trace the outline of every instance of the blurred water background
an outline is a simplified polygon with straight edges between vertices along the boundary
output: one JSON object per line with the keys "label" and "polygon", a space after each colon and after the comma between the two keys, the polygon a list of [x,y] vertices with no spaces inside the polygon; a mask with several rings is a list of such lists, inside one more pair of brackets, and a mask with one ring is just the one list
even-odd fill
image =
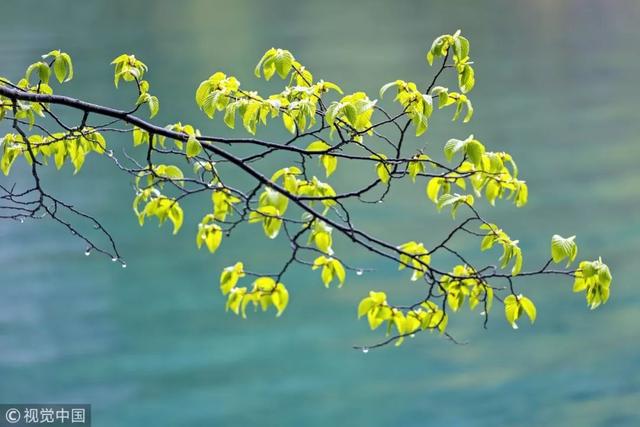
{"label": "blurred water background", "polygon": [[[219,120],[209,121],[198,111],[192,97],[197,84],[218,69],[237,76],[245,86],[275,91],[278,85],[253,79],[253,66],[269,46],[288,48],[319,77],[341,84],[346,91],[366,90],[373,98],[382,84],[398,78],[426,83],[432,74],[423,57],[433,37],[461,28],[471,42],[478,83],[471,96],[477,113],[469,125],[449,123],[449,111],[440,112],[421,143],[429,154],[440,152],[444,140],[473,133],[491,149],[512,152],[530,186],[530,204],[518,211],[508,203],[481,211],[521,241],[528,270],[547,259],[551,234],[578,235],[581,259],[602,255],[615,274],[610,302],[592,313],[581,295],[572,295],[570,279],[555,277],[519,281],[519,288],[538,304],[538,321],[513,332],[497,309],[485,331],[477,313],[453,316],[449,330],[469,345],[459,347],[435,336],[421,335],[398,349],[390,347],[365,354],[350,349],[352,344],[372,343],[381,337],[355,318],[355,306],[369,289],[387,289],[395,302],[413,302],[421,293],[396,268],[359,251],[351,254],[352,263],[377,268],[377,273],[349,277],[344,289],[325,290],[315,273],[295,268],[285,279],[292,295],[290,307],[280,320],[269,314],[252,314],[245,322],[226,312],[216,284],[220,269],[241,257],[256,271],[285,258],[284,248],[261,237],[247,246],[247,239],[261,234],[257,227],[246,227],[215,256],[195,251],[192,229],[203,211],[193,210],[183,232],[177,236],[151,225],[140,229],[131,210],[131,183],[103,159],[91,159],[76,178],[69,169],[45,174],[50,189],[103,221],[115,236],[129,265],[126,270],[99,256],[85,257],[82,243],[49,222],[0,223],[0,402],[85,402],[93,404],[95,426],[322,426],[331,425],[562,426],[640,426],[640,294],[635,274],[640,246],[640,196],[638,95],[640,2],[634,1],[348,1],[50,1],[4,1],[0,13],[0,74],[17,80],[27,65],[56,47],[73,54],[77,78],[59,92],[122,108],[132,101],[130,90],[113,90],[111,59],[122,52],[134,53],[149,65],[152,92],[162,101],[158,123],[190,122],[206,133],[229,134]],[[425,200],[422,184],[401,186],[385,205],[354,209],[357,221],[380,236],[399,242],[416,238],[428,244],[443,239],[452,222]],[[342,171],[334,176],[338,186],[366,179],[372,172]],[[477,252],[478,241],[457,241],[459,250]],[[111,136],[111,147],[130,147],[129,137]],[[260,137],[282,138],[281,132],[261,130]],[[27,186],[26,167],[15,169]]]}

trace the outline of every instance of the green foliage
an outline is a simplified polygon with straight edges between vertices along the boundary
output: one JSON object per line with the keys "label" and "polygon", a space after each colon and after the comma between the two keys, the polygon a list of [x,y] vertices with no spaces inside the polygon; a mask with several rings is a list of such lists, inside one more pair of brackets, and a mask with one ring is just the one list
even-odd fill
{"label": "green foliage", "polygon": [[423,277],[431,260],[429,253],[425,248],[423,244],[413,241],[411,241],[397,247],[401,251],[399,269],[402,270],[408,266],[412,267],[413,272],[411,277],[411,281],[416,281],[420,278]]}
{"label": "green foliage", "polygon": [[185,150],[187,157],[194,157],[199,155],[202,151],[202,146],[198,140],[194,137],[190,137],[187,142],[186,146],[186,150]]}
{"label": "green foliage", "polygon": [[449,89],[441,86],[436,86],[431,90],[431,95],[438,98],[438,108],[440,109],[452,105],[456,106],[452,121],[456,121],[460,116],[464,109],[467,109],[463,119],[463,123],[468,123],[472,118],[474,113],[474,109],[472,104],[468,97],[464,94],[453,92],[449,92]]}
{"label": "green foliage", "polygon": [[[154,216],[158,218],[160,226],[168,219],[173,223],[173,234],[177,234],[183,224],[184,214],[182,209],[176,200],[162,195],[156,188],[148,188],[138,192],[133,203],[133,209],[137,216],[141,226],[145,223],[145,218]],[[141,203],[145,203],[144,209],[139,209]]]}
{"label": "green foliage", "polygon": [[147,66],[133,55],[123,54],[113,60],[110,64],[115,65],[114,78],[114,83],[117,88],[120,80],[121,79],[127,82],[131,82],[135,81],[139,83],[143,81],[144,74],[148,70]]}
{"label": "green foliage", "polygon": [[[138,92],[134,110],[117,113],[115,117],[131,126],[132,142],[145,160],[127,168],[114,159],[117,166],[133,175],[136,192],[132,207],[141,226],[148,217],[156,217],[160,225],[170,221],[175,235],[184,223],[183,198],[201,192],[210,197],[195,231],[196,246],[217,255],[223,239],[242,223],[259,224],[268,239],[287,238],[293,251],[281,272],[266,275],[247,272],[242,261],[222,269],[219,284],[227,309],[244,318],[250,304],[265,311],[273,307],[279,317],[289,304],[289,292],[280,279],[294,261],[318,271],[325,287],[344,285],[349,264],[343,262],[340,238],[399,263],[399,270],[411,269],[410,281],[422,283],[428,292],[419,302],[404,307],[389,304],[385,293],[371,291],[358,305],[358,318],[366,316],[372,331],[385,324],[389,342],[402,343],[404,338],[424,330],[447,332],[448,312],[458,312],[467,304],[472,311],[480,305],[485,322],[495,299],[503,303],[507,321],[514,329],[523,313],[534,323],[537,311],[531,299],[515,293],[513,282],[518,276],[548,273],[575,276],[574,292],[585,291],[588,305],[593,309],[608,301],[612,276],[603,261],[582,261],[576,270],[547,270],[548,264],[566,262],[566,269],[576,260],[578,249],[574,238],[551,237],[551,259],[540,271],[522,272],[523,255],[518,243],[496,225],[484,220],[478,211],[505,198],[521,208],[528,202],[528,187],[510,153],[491,151],[472,134],[464,139],[450,138],[443,146],[443,164],[431,158],[422,139],[436,110],[453,107],[453,122],[461,118],[462,126],[472,120],[474,109],[469,96],[476,83],[469,42],[459,31],[436,38],[426,55],[429,65],[440,67],[429,86],[397,79],[380,87],[380,99],[391,90],[397,115],[387,113],[376,99],[361,91],[345,94],[337,84],[316,78],[288,49],[269,48],[255,67],[254,76],[270,81],[277,73],[284,87],[266,95],[244,88],[236,77],[217,71],[199,84],[194,95],[197,106],[211,120],[218,116],[232,130],[238,122],[252,136],[275,120],[293,137],[282,143],[265,142],[256,137],[236,139],[205,137],[192,125],[179,122],[158,128],[131,115],[145,104],[151,119],[159,113],[159,100],[149,92],[148,67],[133,55],[123,54],[113,60],[115,87],[123,80]],[[41,102],[0,95],[0,120],[10,121],[14,130],[0,138],[0,170],[7,176],[21,156],[34,172],[51,161],[59,170],[68,162],[78,174],[90,153],[113,156],[102,133],[113,129],[87,125],[88,109],[78,127],[63,126],[64,132],[48,132],[37,120],[50,115],[49,96]],[[428,246],[413,239],[403,244],[387,243],[353,225],[347,201],[367,202],[375,189],[382,191],[376,201],[381,203],[394,182],[407,179],[424,181],[426,195],[438,211],[449,210],[454,220],[459,211],[471,214],[441,243]],[[0,88],[10,87],[22,94],[52,95],[52,74],[59,83],[71,81],[74,71],[70,55],[55,49],[27,67],[24,76],[15,84],[0,77]],[[502,250],[498,266],[476,267],[448,244],[457,232],[480,238],[480,250],[486,251],[498,245]],[[373,182],[355,191],[343,191],[344,183],[330,180],[339,166],[346,169],[356,162],[366,162]],[[294,155],[268,178],[263,169],[252,165],[274,153]],[[235,188],[226,170],[229,165],[240,168],[256,181],[252,189]],[[436,86],[437,78],[449,69],[456,74],[457,88]],[[459,259],[452,268],[440,269],[438,255],[445,251]],[[241,145],[258,146],[263,150],[243,158],[231,150]],[[416,135],[419,146],[406,154],[405,132]],[[381,130],[388,124],[401,134],[394,143]],[[315,164],[306,160],[315,159],[326,182],[314,175]],[[255,279],[247,285],[238,286],[248,275]],[[494,293],[508,290],[504,299]],[[508,286],[493,285],[502,279]],[[168,162],[155,161],[161,154]]]}
{"label": "green foliage", "polygon": [[433,103],[432,96],[423,93],[418,89],[416,84],[412,82],[406,82],[402,80],[388,83],[380,89],[380,97],[382,98],[385,92],[393,86],[397,86],[397,94],[395,100],[403,106],[405,111],[415,127],[415,135],[420,136],[426,132],[428,128],[428,120],[433,111]]}
{"label": "green foliage", "polygon": [[32,155],[40,162],[46,165],[53,158],[57,169],[61,169],[67,160],[74,166],[74,174],[78,173],[84,164],[87,155],[91,153],[104,154],[106,146],[106,141],[102,134],[90,127],[86,127],[82,130],[56,133],[44,136],[35,134],[28,137],[28,144],[22,135],[10,133],[0,139],[0,146],[2,150],[2,157],[0,161],[0,169],[4,175],[8,175],[13,164],[19,157],[23,157],[28,164],[32,164]]}
{"label": "green foliage", "polygon": [[601,259],[594,261],[584,261],[579,264],[579,267],[575,274],[575,280],[573,288],[574,292],[586,291],[586,296],[587,302],[592,310],[596,308],[600,305],[606,303],[609,298],[610,292],[610,285],[612,280],[612,276],[607,265],[603,263]]}
{"label": "green foliage", "polygon": [[467,157],[476,168],[481,168],[485,151],[485,147],[471,135],[467,139],[463,140],[451,139],[444,145],[444,153],[446,158],[450,163],[456,153],[462,153]]}
{"label": "green foliage", "polygon": [[[318,159],[325,169],[326,175],[328,177],[333,174],[337,168],[338,162],[337,157],[326,154],[321,154]],[[323,153],[331,151],[332,146],[323,141],[318,140],[311,143],[306,149],[311,152],[319,152]]]}
{"label": "green foliage", "polygon": [[256,67],[255,73],[258,78],[263,74],[268,81],[276,72],[283,79],[290,75],[290,84],[281,92],[264,98],[254,91],[245,91],[240,88],[240,82],[234,77],[220,72],[216,72],[200,84],[196,92],[196,102],[209,118],[214,118],[216,111],[224,111],[224,123],[231,128],[235,127],[236,117],[240,116],[245,130],[252,134],[256,133],[258,124],[267,125],[269,118],[274,118],[281,115],[284,127],[292,134],[311,127],[316,123],[316,114],[319,102],[323,94],[332,90],[342,94],[341,89],[333,83],[320,80],[314,84],[312,74],[302,65],[296,61],[290,51],[273,48],[267,51]]}
{"label": "green foliage", "polygon": [[461,31],[459,29],[454,35],[443,35],[435,39],[427,55],[427,61],[431,66],[435,58],[440,57],[447,57],[450,53],[450,48],[453,48],[453,60],[458,76],[458,81],[460,89],[463,93],[467,93],[471,91],[475,84],[475,74],[469,56],[470,45],[468,40],[461,35]]}
{"label": "green foliage", "polygon": [[[246,308],[251,302],[257,310],[258,305],[264,312],[272,305],[276,310],[276,316],[278,317],[283,313],[287,306],[289,301],[289,294],[287,288],[281,283],[277,283],[272,277],[260,277],[253,282],[253,286],[250,291],[245,287],[241,287],[231,286],[227,293],[228,298],[227,300],[226,309],[230,310],[236,314],[241,314],[242,318],[246,318]],[[230,274],[241,278],[245,273],[231,272]],[[238,280],[236,279],[228,279],[224,286],[221,283],[221,288],[227,289],[229,280]],[[242,268],[242,263],[239,267]]]}
{"label": "green foliage", "polygon": [[254,71],[256,77],[260,77],[262,71],[266,80],[269,80],[276,71],[282,79],[286,78],[293,67],[295,60],[292,54],[287,50],[271,48],[261,58]]}
{"label": "green foliage", "polygon": [[485,313],[489,312],[492,306],[494,294],[493,288],[489,286],[486,282],[479,278],[477,273],[473,268],[466,265],[456,265],[452,272],[444,276],[441,282],[442,287],[446,290],[448,306],[454,311],[458,311],[462,306],[468,297],[470,310],[473,310],[479,303],[483,303]]}
{"label": "green foliage", "polygon": [[221,243],[223,233],[221,227],[215,223],[215,215],[211,214],[207,214],[202,220],[198,226],[198,230],[196,236],[196,246],[200,249],[204,243],[211,253],[215,253]]}
{"label": "green foliage", "polygon": [[321,268],[321,276],[323,284],[328,288],[330,283],[336,278],[339,284],[338,287],[343,287],[346,275],[344,267],[339,260],[333,258],[322,256],[320,256],[314,260],[312,268],[314,270]]}
{"label": "green foliage", "polygon": [[214,214],[214,219],[217,221],[225,221],[228,215],[233,214],[234,205],[240,202],[242,200],[233,195],[230,190],[219,184],[217,188],[212,193],[212,199]]}
{"label": "green foliage", "polygon": [[521,295],[512,295],[507,296],[504,300],[505,314],[506,319],[513,329],[518,329],[518,326],[516,322],[524,312],[528,316],[532,324],[533,324],[536,318],[536,308],[532,301],[528,298]]}
{"label": "green foliage", "polygon": [[474,202],[474,199],[472,195],[461,195],[456,193],[452,194],[447,193],[439,197],[436,205],[439,211],[446,207],[450,207],[452,216],[455,220],[456,213],[459,207],[465,205],[469,206],[473,206]]}
{"label": "green foliage", "polygon": [[318,250],[326,254],[331,255],[335,254],[332,248],[333,240],[333,235],[332,237],[333,228],[329,226],[323,221],[315,220],[312,224],[311,232],[309,236],[309,243],[313,243]]}
{"label": "green foliage", "polygon": [[268,187],[266,187],[260,196],[257,210],[252,212],[249,217],[249,223],[255,223],[259,222],[262,223],[265,235],[271,239],[276,238],[280,230],[282,223],[282,218],[287,209],[289,200],[282,194]]}
{"label": "green foliage", "polygon": [[242,262],[237,262],[235,265],[227,267],[222,271],[220,278],[220,288],[223,295],[228,295],[236,285],[241,277],[245,277],[244,266]]}
{"label": "green foliage", "polygon": [[375,154],[371,156],[372,159],[379,160],[376,164],[376,172],[378,177],[382,183],[387,184],[391,178],[391,168],[387,162],[385,162],[387,156],[383,154]]}
{"label": "green foliage", "polygon": [[371,329],[374,330],[387,321],[387,336],[391,333],[392,328],[395,328],[399,337],[396,341],[396,346],[402,343],[405,336],[413,334],[422,330],[427,330],[439,329],[443,334],[448,322],[448,318],[445,312],[432,302],[428,301],[423,302],[419,307],[409,310],[406,314],[401,310],[388,304],[385,292],[377,292],[371,291],[368,296],[361,301],[358,307],[358,318],[366,315]]}
{"label": "green foliage", "polygon": [[357,142],[362,142],[362,133],[366,133],[371,134],[371,120],[377,100],[370,100],[366,93],[362,92],[357,92],[343,97],[340,101],[332,103],[327,109],[325,116],[326,121],[330,125],[332,130],[340,128],[345,128],[348,130],[353,130],[356,134],[353,139]]}
{"label": "green foliage", "polygon": [[411,161],[409,163],[407,168],[410,176],[413,182],[415,183],[417,176],[426,172],[426,161],[430,159],[426,154],[418,154],[413,156]]}
{"label": "green foliage", "polygon": [[123,54],[113,60],[111,64],[115,65],[114,76],[114,83],[117,89],[120,79],[129,82],[136,82],[139,95],[135,105],[137,107],[143,104],[147,104],[151,118],[155,117],[159,111],[159,101],[156,96],[152,96],[149,92],[149,82],[143,79],[145,72],[148,71],[148,67],[133,55]]}
{"label": "green foliage", "polygon": [[42,62],[38,62],[30,65],[27,69],[25,75],[25,80],[30,81],[31,76],[34,71],[38,73],[39,82],[46,84],[50,83],[49,82],[50,72],[50,68],[46,63]]}
{"label": "green foliage", "polygon": [[42,56],[43,59],[52,58],[53,60],[53,69],[55,76],[59,83],[68,82],[73,78],[73,67],[71,57],[66,53],[59,50],[54,50]]}
{"label": "green foliage", "polygon": [[553,235],[551,242],[551,248],[552,260],[556,263],[560,263],[563,259],[568,258],[567,267],[574,261],[577,255],[578,251],[577,245],[574,240],[576,236],[572,236],[566,239],[558,235]]}
{"label": "green foliage", "polygon": [[518,246],[519,240],[513,240],[501,229],[500,229],[494,224],[485,223],[480,226],[481,230],[487,231],[487,233],[482,240],[481,245],[481,250],[484,251],[492,248],[497,243],[501,245],[503,249],[503,253],[500,259],[501,264],[501,268],[505,268],[513,260],[513,266],[511,272],[514,276],[520,273],[522,266],[523,259],[521,250]]}

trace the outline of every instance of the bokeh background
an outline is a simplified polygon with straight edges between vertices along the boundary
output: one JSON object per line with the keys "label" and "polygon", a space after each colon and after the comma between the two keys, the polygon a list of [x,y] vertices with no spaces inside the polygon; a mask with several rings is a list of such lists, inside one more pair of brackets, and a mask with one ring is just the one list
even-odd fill
{"label": "bokeh background", "polygon": [[[554,425],[609,426],[640,425],[640,297],[637,274],[640,245],[640,123],[637,105],[640,68],[640,3],[636,1],[338,1],[56,1],[6,0],[0,11],[0,74],[17,80],[28,64],[55,47],[73,54],[77,78],[59,92],[114,106],[131,105],[132,92],[113,89],[111,59],[122,52],[134,53],[149,65],[152,91],[162,101],[158,123],[190,122],[207,133],[228,134],[219,120],[207,121],[192,100],[197,84],[218,69],[236,75],[246,86],[275,91],[279,84],[256,81],[251,72],[260,55],[271,46],[288,48],[319,77],[340,83],[345,91],[366,90],[373,98],[382,84],[397,78],[426,82],[432,74],[423,57],[433,37],[461,28],[471,41],[478,85],[471,96],[477,112],[471,124],[449,123],[449,111],[440,112],[420,144],[436,156],[446,139],[474,134],[491,149],[512,152],[530,186],[530,205],[517,211],[510,203],[481,211],[522,241],[526,268],[534,269],[547,259],[551,234],[578,235],[580,258],[604,257],[614,274],[611,299],[604,307],[590,313],[582,294],[572,294],[570,279],[555,277],[517,282],[520,290],[537,302],[539,318],[534,328],[524,323],[513,332],[497,307],[486,331],[477,313],[453,316],[449,328],[466,347],[426,333],[402,345],[362,354],[350,345],[373,343],[382,337],[355,319],[355,304],[371,289],[386,289],[397,303],[415,301],[421,291],[393,266],[359,251],[348,251],[352,263],[377,269],[360,277],[351,274],[344,288],[325,290],[315,272],[295,268],[285,279],[292,295],[290,307],[281,319],[260,312],[243,321],[224,311],[224,300],[216,288],[219,269],[241,258],[257,271],[283,259],[286,248],[263,238],[258,227],[246,227],[215,256],[195,251],[192,229],[207,203],[194,203],[183,232],[175,237],[151,224],[141,229],[131,211],[131,181],[117,173],[106,159],[91,159],[76,178],[69,169],[46,173],[48,188],[102,220],[114,234],[127,261],[126,270],[97,255],[85,257],[82,243],[49,222],[0,223],[0,402],[91,402],[95,426],[196,426],[213,425],[310,426],[343,425],[549,426]],[[401,186],[385,205],[353,209],[359,224],[399,243],[416,237],[428,245],[441,239],[453,223],[425,200],[423,184]],[[372,172],[353,170],[336,174],[337,187],[368,178]],[[113,136],[108,141],[116,151],[131,150],[129,137]],[[26,167],[16,165],[15,176],[22,185],[29,184]],[[457,241],[459,250],[477,252],[478,241]],[[261,131],[261,137],[283,137],[278,131]]]}

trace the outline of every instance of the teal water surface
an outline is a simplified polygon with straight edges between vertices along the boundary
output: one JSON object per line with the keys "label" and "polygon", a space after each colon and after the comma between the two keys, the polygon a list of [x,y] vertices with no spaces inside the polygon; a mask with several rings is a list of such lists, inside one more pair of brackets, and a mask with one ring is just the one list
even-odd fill
{"label": "teal water surface", "polygon": [[[386,289],[396,302],[413,302],[421,294],[394,266],[343,245],[354,264],[375,268],[377,272],[350,276],[344,288],[325,290],[315,273],[296,268],[285,277],[291,293],[291,305],[281,319],[258,313],[243,321],[226,312],[216,284],[220,269],[240,258],[259,271],[286,258],[286,246],[263,239],[256,227],[244,227],[215,257],[195,250],[192,229],[201,212],[196,203],[183,233],[173,237],[168,229],[140,228],[130,209],[132,185],[105,160],[92,159],[76,178],[69,169],[44,175],[51,190],[102,220],[116,238],[129,267],[125,269],[97,255],[85,257],[82,243],[49,222],[0,222],[0,402],[91,402],[95,426],[386,426],[390,425],[491,426],[640,426],[640,295],[635,272],[640,248],[640,126],[637,104],[640,69],[640,4],[636,1],[314,1],[30,1],[4,1],[0,13],[0,74],[16,80],[39,55],[57,47],[73,54],[77,78],[59,92],[122,108],[131,100],[126,89],[113,90],[110,60],[122,52],[134,53],[149,65],[152,92],[161,99],[159,123],[190,122],[209,134],[228,134],[219,121],[207,121],[192,100],[197,84],[218,69],[237,76],[246,87],[276,90],[251,76],[259,55],[272,46],[288,48],[319,77],[341,84],[346,91],[366,90],[373,98],[382,84],[398,78],[426,83],[432,74],[423,57],[434,36],[461,28],[471,41],[478,82],[471,96],[477,112],[471,124],[449,123],[449,111],[441,112],[422,141],[428,153],[437,155],[446,139],[474,134],[492,149],[512,152],[530,187],[530,204],[519,211],[507,204],[481,212],[522,241],[526,269],[537,268],[547,257],[551,234],[578,235],[581,258],[603,257],[615,274],[610,302],[592,313],[581,295],[572,294],[570,280],[556,276],[517,283],[538,305],[538,321],[513,332],[497,309],[485,331],[477,314],[453,316],[449,329],[468,346],[458,346],[435,336],[419,336],[400,347],[362,353],[350,349],[353,344],[373,343],[382,337],[355,319],[355,305],[371,289]],[[353,208],[359,224],[394,243],[418,238],[427,244],[443,239],[452,223],[425,199],[422,185],[405,185],[383,205]],[[371,176],[341,171],[333,178],[339,187]],[[109,144],[131,150],[129,137],[111,136]],[[457,248],[474,253],[479,242],[460,240]],[[15,168],[20,185],[29,185],[25,166]],[[266,130],[261,137],[281,138],[283,134]]]}

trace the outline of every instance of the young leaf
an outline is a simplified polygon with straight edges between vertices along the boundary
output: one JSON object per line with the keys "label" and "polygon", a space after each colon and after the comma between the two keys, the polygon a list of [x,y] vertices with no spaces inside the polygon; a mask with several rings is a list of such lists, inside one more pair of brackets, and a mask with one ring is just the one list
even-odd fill
{"label": "young leaf", "polygon": [[187,157],[194,157],[198,155],[202,151],[202,147],[200,143],[196,138],[190,137],[187,142],[186,149],[186,153]]}
{"label": "young leaf", "polygon": [[551,250],[552,258],[555,263],[560,263],[563,259],[568,258],[567,267],[574,261],[577,255],[578,251],[577,245],[574,240],[576,236],[572,236],[566,239],[559,235],[553,235],[551,242]]}

